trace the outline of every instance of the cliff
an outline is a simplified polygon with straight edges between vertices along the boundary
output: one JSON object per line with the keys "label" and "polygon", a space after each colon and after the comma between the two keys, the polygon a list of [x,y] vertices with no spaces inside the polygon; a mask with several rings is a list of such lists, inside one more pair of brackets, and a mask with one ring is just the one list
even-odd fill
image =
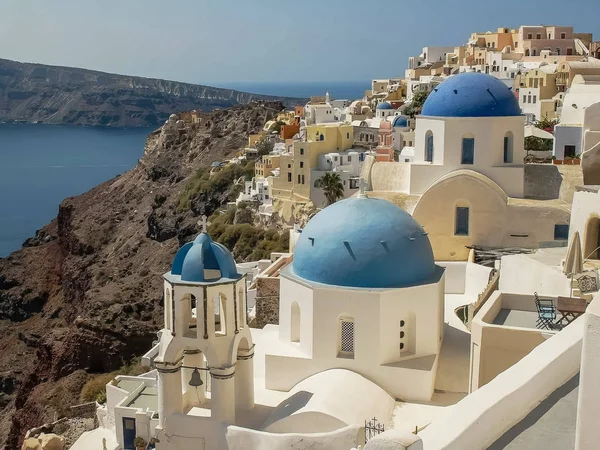
{"label": "cliff", "polygon": [[256,132],[283,108],[281,102],[245,105],[202,114],[201,124],[189,124],[173,138],[160,129],[149,135],[145,148],[145,154],[134,169],[102,184],[82,195],[64,200],[59,208],[57,217],[26,242],[26,247],[0,260],[0,449],[4,443],[7,449],[16,449],[26,430],[64,413],[66,407],[77,402],[82,385],[94,374],[113,371],[149,349],[163,323],[162,302],[162,273],[167,272],[178,247],[199,233],[198,215],[210,215],[227,202],[233,184],[214,185],[212,190],[198,189],[193,182],[209,163],[234,154],[245,146],[249,133]]}
{"label": "cliff", "polygon": [[238,91],[164,80],[111,74],[83,69],[16,62],[0,58],[0,122],[34,122],[96,126],[135,127],[147,127],[161,125],[172,112],[197,110],[206,111],[259,101],[281,101],[289,107],[306,100],[257,95]]}

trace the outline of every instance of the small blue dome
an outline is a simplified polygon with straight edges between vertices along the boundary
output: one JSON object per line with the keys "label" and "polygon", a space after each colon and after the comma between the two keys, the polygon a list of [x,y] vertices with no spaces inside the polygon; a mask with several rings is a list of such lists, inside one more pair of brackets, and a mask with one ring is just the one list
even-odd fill
{"label": "small blue dome", "polygon": [[379,104],[376,109],[381,110],[392,110],[393,108],[391,104],[387,102],[383,102]]}
{"label": "small blue dome", "polygon": [[387,200],[361,197],[338,201],[315,215],[304,228],[296,245],[293,259],[292,270],[299,277],[315,282],[331,285],[364,288],[397,288],[425,284],[431,280],[436,270],[431,244],[422,227],[406,212]]}
{"label": "small blue dome", "polygon": [[408,126],[408,118],[404,116],[398,115],[394,120],[392,124],[393,127],[407,128]]}
{"label": "small blue dome", "polygon": [[517,116],[522,115],[518,102],[511,89],[502,82],[494,77],[486,74],[470,72],[453,76],[445,80],[431,92],[423,106],[421,115],[426,116],[451,117],[494,117]]}
{"label": "small blue dome", "polygon": [[207,233],[202,233],[193,241],[182,246],[178,251],[173,261],[171,272],[172,275],[181,275],[181,281],[196,282],[200,282],[215,281],[215,279],[207,279],[205,275],[205,270],[218,270],[221,274],[221,278],[235,279],[241,277],[237,272],[235,261],[231,253],[221,244],[213,242]]}

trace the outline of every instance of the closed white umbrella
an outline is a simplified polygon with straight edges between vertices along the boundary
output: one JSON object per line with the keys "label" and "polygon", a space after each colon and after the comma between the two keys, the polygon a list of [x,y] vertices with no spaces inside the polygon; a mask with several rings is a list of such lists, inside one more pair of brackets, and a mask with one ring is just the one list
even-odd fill
{"label": "closed white umbrella", "polygon": [[532,137],[530,136],[538,137],[544,139],[554,139],[554,136],[550,133],[546,131],[536,127],[532,125],[527,125],[529,126],[525,126],[525,131],[524,136],[527,137]]}
{"label": "closed white umbrella", "polygon": [[579,232],[578,231],[574,233],[573,238],[569,246],[566,257],[564,266],[563,271],[566,275],[571,276],[571,294],[572,292],[572,286],[573,276],[583,273],[583,257],[581,248],[581,244]]}

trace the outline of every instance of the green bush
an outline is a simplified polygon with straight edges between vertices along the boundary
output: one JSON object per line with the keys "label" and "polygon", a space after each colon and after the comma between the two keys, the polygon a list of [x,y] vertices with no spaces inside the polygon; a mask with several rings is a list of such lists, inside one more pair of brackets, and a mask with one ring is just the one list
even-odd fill
{"label": "green bush", "polygon": [[140,358],[134,358],[129,363],[122,366],[119,370],[109,373],[100,374],[93,377],[84,385],[80,393],[80,400],[82,403],[96,401],[101,404],[106,402],[106,384],[114,380],[117,375],[127,375],[134,376],[142,374],[148,371],[148,369],[142,366]]}

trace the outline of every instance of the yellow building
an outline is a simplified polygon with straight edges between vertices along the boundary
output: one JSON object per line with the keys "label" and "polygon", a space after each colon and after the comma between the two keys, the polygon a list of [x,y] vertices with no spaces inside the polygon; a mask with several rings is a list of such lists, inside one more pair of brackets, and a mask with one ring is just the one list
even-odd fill
{"label": "yellow building", "polygon": [[272,171],[280,167],[281,155],[263,155],[260,161],[255,162],[255,178],[266,178],[272,175]]}
{"label": "yellow building", "polygon": [[310,125],[302,129],[300,133],[305,138],[293,141],[291,153],[281,154],[280,165],[280,176],[273,178],[273,189],[272,194],[275,199],[283,199],[298,202],[308,202],[310,198],[311,176],[311,170],[317,167],[319,155],[334,152],[342,152],[353,147],[353,128],[351,124],[328,123],[326,124]]}
{"label": "yellow building", "polygon": [[517,43],[519,30],[507,28],[498,28],[496,32],[491,32],[489,31],[481,33],[476,32],[471,34],[469,41],[470,44],[479,48],[487,48],[491,50],[502,50],[506,47],[510,47],[514,51]]}
{"label": "yellow building", "polygon": [[559,91],[564,92],[570,87],[574,77],[579,74],[584,75],[600,75],[600,60],[591,58],[587,61],[566,61],[562,62],[558,65],[556,82]]}
{"label": "yellow building", "polygon": [[558,101],[554,98],[558,92],[558,88],[556,82],[556,66],[552,65],[546,65],[528,72],[520,78],[520,83],[516,90],[518,97],[520,106],[524,114],[530,114],[534,120],[539,120],[544,119],[553,120],[557,118]]}

